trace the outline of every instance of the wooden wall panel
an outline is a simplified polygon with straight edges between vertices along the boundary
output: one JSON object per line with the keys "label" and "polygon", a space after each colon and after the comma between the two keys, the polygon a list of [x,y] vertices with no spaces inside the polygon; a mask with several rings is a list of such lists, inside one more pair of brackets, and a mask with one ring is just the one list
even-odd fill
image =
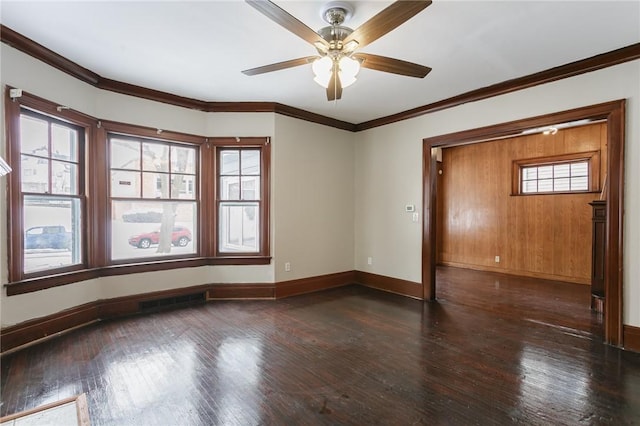
{"label": "wooden wall panel", "polygon": [[[591,208],[588,203],[600,197],[600,193],[564,194],[515,196],[511,195],[512,162],[516,160],[581,152],[600,151],[600,181],[604,180],[606,160],[606,123],[599,123],[557,131],[555,135],[536,134],[443,149],[442,173],[438,189],[438,208],[443,210],[439,217],[438,260],[442,264],[580,283],[590,284],[591,268]],[[500,263],[495,263],[495,256],[500,256]]]}

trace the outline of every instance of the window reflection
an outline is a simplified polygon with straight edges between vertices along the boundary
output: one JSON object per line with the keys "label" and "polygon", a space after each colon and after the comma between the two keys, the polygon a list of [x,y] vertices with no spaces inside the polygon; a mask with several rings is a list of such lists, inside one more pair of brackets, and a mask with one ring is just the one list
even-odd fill
{"label": "window reflection", "polygon": [[580,363],[579,359],[555,352],[550,352],[542,348],[525,347],[522,352],[520,363],[522,381],[520,394],[521,400],[521,405],[526,406],[532,404],[536,406],[545,405],[549,407],[573,407],[577,411],[590,409],[590,368]]}
{"label": "window reflection", "polygon": [[262,341],[257,338],[227,338],[218,349],[216,363],[219,388],[218,395],[221,395],[221,400],[218,406],[220,410],[217,415],[221,424],[237,424],[240,419],[252,419],[259,420],[261,412],[260,406],[261,394],[259,387],[261,382],[263,357],[262,356]]}
{"label": "window reflection", "polygon": [[[115,356],[106,369],[105,380],[109,385],[109,390],[113,393],[108,397],[116,406],[125,407],[135,407],[140,411],[147,407],[171,404],[176,395],[190,395],[189,391],[196,380],[194,364],[195,353],[191,342],[182,341],[173,343],[180,346],[179,352],[172,346],[166,352],[157,346],[152,347],[154,352],[142,353],[137,353],[135,358],[119,359]],[[197,412],[197,406],[188,398],[181,398],[179,402],[181,411]],[[182,389],[184,392],[175,392]]]}

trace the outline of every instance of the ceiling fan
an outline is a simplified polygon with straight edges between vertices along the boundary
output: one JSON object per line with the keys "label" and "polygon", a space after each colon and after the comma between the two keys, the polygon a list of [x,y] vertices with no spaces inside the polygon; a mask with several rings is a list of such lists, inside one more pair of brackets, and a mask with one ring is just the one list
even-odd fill
{"label": "ceiling fan", "polygon": [[245,0],[248,4],[270,19],[311,44],[316,48],[318,54],[263,66],[242,71],[246,75],[255,75],[303,65],[311,63],[316,82],[326,88],[327,98],[330,101],[341,99],[342,89],[353,83],[360,67],[417,78],[423,78],[431,71],[429,67],[401,60],[357,51],[396,28],[430,5],[432,0],[412,1],[396,1],[363,24],[354,30],[342,25],[346,19],[353,14],[353,7],[347,2],[330,2],[323,10],[323,18],[330,25],[315,32],[299,20],[269,0]]}

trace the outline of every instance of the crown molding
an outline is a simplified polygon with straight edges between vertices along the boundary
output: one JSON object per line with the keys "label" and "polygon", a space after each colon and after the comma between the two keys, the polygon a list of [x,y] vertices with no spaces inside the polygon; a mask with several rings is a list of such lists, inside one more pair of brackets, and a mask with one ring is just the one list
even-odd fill
{"label": "crown molding", "polygon": [[208,112],[270,112],[353,132],[357,128],[354,124],[324,116],[300,109],[274,102],[210,102],[185,97],[106,78],[90,70],[85,68],[32,40],[5,26],[0,23],[0,41],[26,54],[97,88],[118,93],[186,108]]}
{"label": "crown molding", "polygon": [[191,109],[203,111],[207,111],[207,102],[195,99],[180,96],[131,84],[110,79],[99,77],[98,81],[94,86],[100,89],[141,98]]}
{"label": "crown molding", "polygon": [[481,100],[544,84],[594,71],[640,58],[640,42],[619,49],[556,67],[536,73],[495,84],[471,91],[433,103],[377,119],[361,123],[356,125],[356,131],[361,131],[385,125],[454,107],[467,103]]}
{"label": "crown molding", "polygon": [[319,124],[353,132],[361,131],[413,118],[434,112],[540,85],[634,60],[640,59],[640,42],[622,48],[525,76],[513,79],[471,91],[446,99],[395,114],[356,124],[343,121],[275,102],[211,102],[184,97],[102,77],[97,73],[85,68],[9,28],[0,23],[0,41],[74,77],[97,88],[123,94],[173,105],[208,112],[271,112]]}
{"label": "crown molding", "polygon": [[0,38],[2,42],[35,58],[76,78],[86,83],[96,86],[100,79],[99,75],[69,60],[49,49],[24,36],[5,26],[0,23]]}

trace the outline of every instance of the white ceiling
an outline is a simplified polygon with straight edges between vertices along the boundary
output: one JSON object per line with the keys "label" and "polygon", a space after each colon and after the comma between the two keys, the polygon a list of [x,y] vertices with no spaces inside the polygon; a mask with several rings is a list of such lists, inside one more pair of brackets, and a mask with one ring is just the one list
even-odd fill
{"label": "white ceiling", "polygon": [[[428,104],[486,86],[537,72],[640,42],[640,1],[438,1],[396,29],[360,50],[433,67],[424,80],[363,69],[354,85],[344,89],[342,100],[327,102],[324,89],[314,83],[310,65],[254,76],[245,76],[241,70],[315,54],[312,46],[273,22],[242,1],[21,1],[1,0],[0,23],[104,77],[199,100],[224,102],[259,101],[276,102],[352,123],[360,123]],[[326,1],[278,1],[277,4],[315,30],[326,25],[319,14]],[[356,13],[345,25],[355,28],[389,5],[391,1],[351,1]]]}

